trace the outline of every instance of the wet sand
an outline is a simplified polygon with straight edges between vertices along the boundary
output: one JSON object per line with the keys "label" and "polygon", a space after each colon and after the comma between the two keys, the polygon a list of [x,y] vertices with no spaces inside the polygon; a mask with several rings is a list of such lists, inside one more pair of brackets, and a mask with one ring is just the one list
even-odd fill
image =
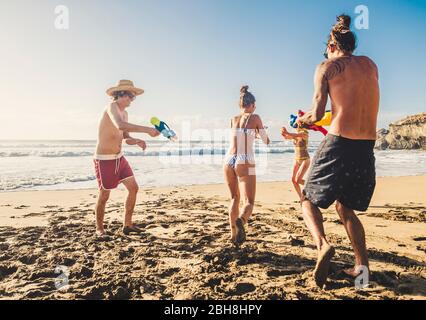
{"label": "wet sand", "polygon": [[[143,234],[126,236],[121,233],[124,193],[122,189],[113,192],[106,211],[106,225],[111,235],[103,240],[94,237],[94,206],[97,190],[51,191],[39,191],[0,193],[0,299],[426,299],[426,177],[380,178],[370,209],[359,216],[366,230],[372,273],[369,287],[362,290],[355,289],[353,280],[345,278],[341,269],[353,266],[353,256],[349,241],[333,207],[323,211],[326,231],[337,252],[332,261],[330,278],[324,290],[317,289],[312,280],[312,272],[316,262],[316,250],[305,226],[291,185],[287,182],[259,183],[256,206],[247,230],[248,241],[238,250],[230,244],[227,215],[228,195],[224,185],[186,186],[154,189],[141,187],[134,220],[143,230]],[[61,284],[58,266],[66,266],[70,285],[57,289],[56,285]]]}

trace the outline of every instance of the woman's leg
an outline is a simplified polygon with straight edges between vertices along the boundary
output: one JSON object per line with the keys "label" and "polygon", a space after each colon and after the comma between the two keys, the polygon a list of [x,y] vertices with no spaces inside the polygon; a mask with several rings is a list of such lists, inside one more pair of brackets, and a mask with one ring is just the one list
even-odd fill
{"label": "woman's leg", "polygon": [[237,231],[236,230],[236,221],[239,215],[240,192],[239,191],[238,178],[233,168],[232,168],[226,164],[224,166],[224,171],[225,181],[229,189],[231,196],[231,202],[229,208],[229,220],[231,232],[231,240],[235,240]]}
{"label": "woman's leg", "polygon": [[298,161],[295,161],[292,174],[292,181],[294,188],[296,191],[299,197],[300,200],[302,196],[301,189],[298,182],[297,175],[298,172],[301,167]]}
{"label": "woman's leg", "polygon": [[256,189],[256,180],[255,169],[254,165],[248,164],[237,165],[236,171],[240,182],[244,191],[244,199],[245,199],[242,213],[240,217],[243,221],[243,223],[247,223],[253,211],[255,199]]}
{"label": "woman's leg", "polygon": [[305,183],[304,177],[309,168],[310,164],[310,157],[302,162],[298,171],[296,175],[296,180],[299,185],[304,185]]}

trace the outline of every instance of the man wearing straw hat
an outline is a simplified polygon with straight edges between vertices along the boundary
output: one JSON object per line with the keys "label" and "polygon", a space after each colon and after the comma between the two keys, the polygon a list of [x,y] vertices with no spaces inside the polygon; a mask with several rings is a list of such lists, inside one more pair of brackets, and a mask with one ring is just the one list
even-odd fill
{"label": "man wearing straw hat", "polygon": [[98,132],[98,139],[94,161],[96,175],[99,187],[99,194],[95,210],[96,214],[96,233],[99,237],[105,235],[104,222],[105,207],[110,195],[111,190],[116,188],[122,182],[128,191],[128,195],[125,204],[125,215],[123,229],[123,233],[127,234],[140,231],[132,222],[132,217],[136,201],[137,193],[139,188],[129,164],[123,155],[122,150],[122,141],[125,140],[128,145],[136,145],[145,150],[146,144],[144,140],[133,138],[128,134],[131,132],[147,133],[152,137],[157,137],[160,133],[154,128],[136,125],[128,122],[128,114],[126,110],[137,96],[142,94],[144,90],[134,86],[133,82],[129,80],[120,80],[116,86],[110,88],[105,92],[114,100],[104,111],[100,120]]}

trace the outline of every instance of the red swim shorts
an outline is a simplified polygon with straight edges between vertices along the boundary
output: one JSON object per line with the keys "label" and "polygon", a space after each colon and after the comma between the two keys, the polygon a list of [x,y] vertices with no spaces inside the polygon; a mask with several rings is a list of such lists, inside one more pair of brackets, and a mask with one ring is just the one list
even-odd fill
{"label": "red swim shorts", "polygon": [[111,190],[116,188],[122,181],[134,176],[132,169],[127,161],[124,156],[120,156],[115,159],[108,159],[108,156],[95,156],[94,163],[96,175],[99,187],[99,189]]}

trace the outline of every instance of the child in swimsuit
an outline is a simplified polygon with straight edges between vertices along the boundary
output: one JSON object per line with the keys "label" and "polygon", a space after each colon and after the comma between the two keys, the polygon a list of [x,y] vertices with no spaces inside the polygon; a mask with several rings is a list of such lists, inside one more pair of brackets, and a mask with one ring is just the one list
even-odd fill
{"label": "child in swimsuit", "polygon": [[283,127],[281,132],[283,137],[286,139],[292,139],[295,147],[295,162],[293,167],[292,178],[292,182],[297,193],[300,199],[302,199],[301,185],[305,184],[304,177],[310,165],[310,156],[308,150],[308,144],[309,134],[307,130],[302,128],[298,128],[296,133],[289,133],[285,127]]}
{"label": "child in swimsuit", "polygon": [[[230,191],[231,197],[231,202],[229,210],[229,219],[231,231],[231,242],[238,246],[246,240],[246,236],[244,226],[248,221],[253,211],[255,196],[256,184],[254,142],[257,137],[261,138],[265,144],[269,144],[270,142],[262,123],[260,116],[254,113],[256,108],[254,96],[248,90],[248,86],[243,86],[240,91],[240,114],[234,117],[231,121],[231,145],[224,164],[224,170],[225,180]],[[244,204],[241,216],[239,211],[240,197],[240,185],[242,186],[244,194]]]}

